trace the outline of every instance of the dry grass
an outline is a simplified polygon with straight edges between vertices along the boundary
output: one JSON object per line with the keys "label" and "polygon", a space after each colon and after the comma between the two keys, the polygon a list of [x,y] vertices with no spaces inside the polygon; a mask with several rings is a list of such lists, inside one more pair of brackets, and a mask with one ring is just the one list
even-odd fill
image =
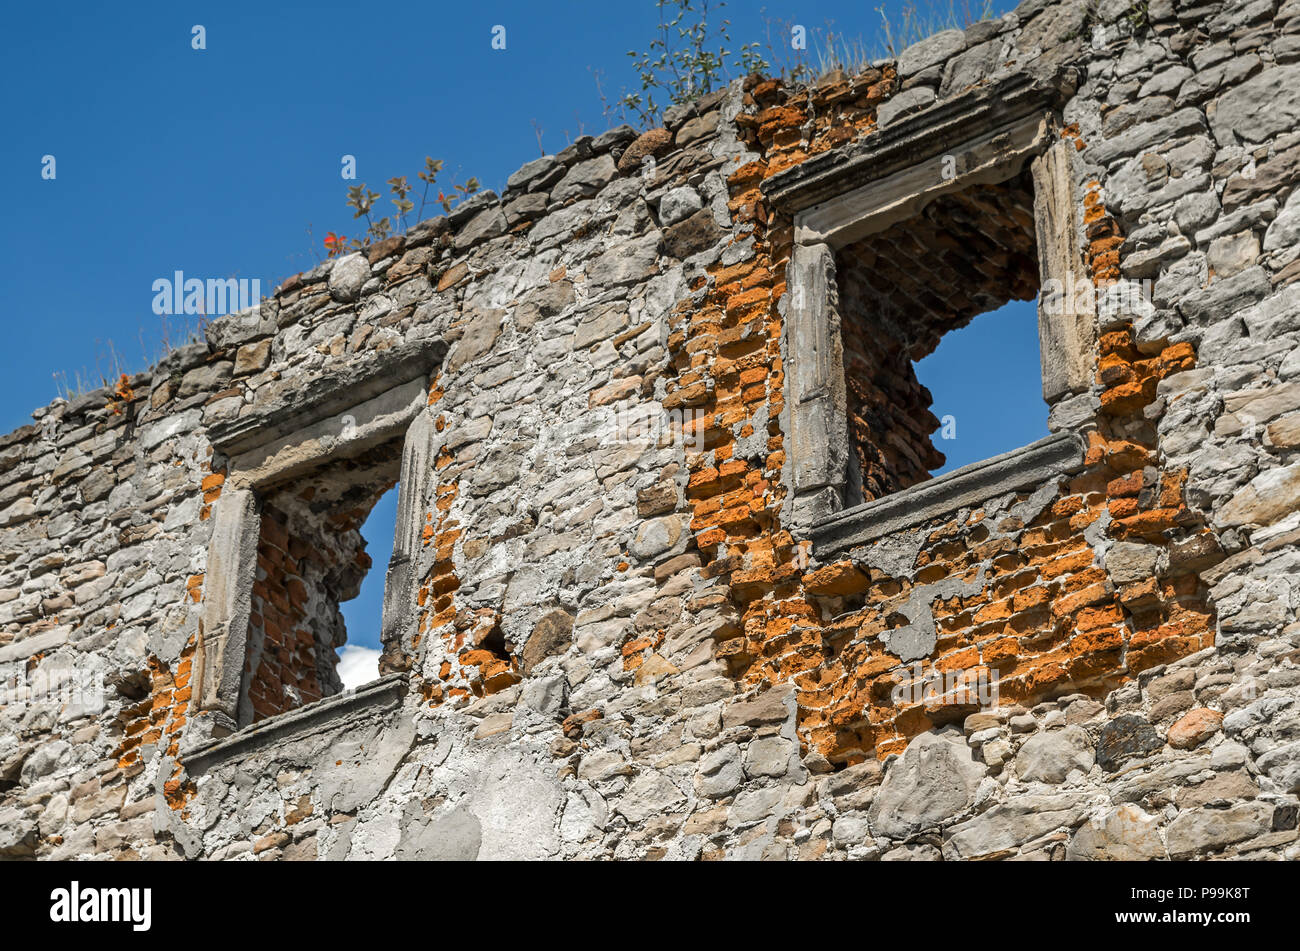
{"label": "dry grass", "polygon": [[[907,47],[935,33],[949,29],[963,29],[978,21],[992,18],[995,14],[995,0],[906,0],[895,20],[884,6],[874,8],[881,19],[877,32],[868,39],[861,34],[852,35],[837,29],[832,21],[806,30],[806,49],[792,49],[793,21],[767,20],[765,50],[771,73],[791,82],[815,82],[837,72],[852,75],[881,60],[896,58]],[[1004,2],[1008,10],[1016,4]]]}

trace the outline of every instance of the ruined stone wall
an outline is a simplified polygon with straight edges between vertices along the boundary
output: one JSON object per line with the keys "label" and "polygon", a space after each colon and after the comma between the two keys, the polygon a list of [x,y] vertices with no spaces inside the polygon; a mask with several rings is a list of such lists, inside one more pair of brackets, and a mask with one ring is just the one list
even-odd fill
{"label": "ruined stone wall", "polygon": [[[104,682],[103,697],[50,690],[6,702],[0,716],[0,854],[10,857],[413,858],[936,858],[1295,857],[1300,763],[1299,425],[1300,5],[1282,2],[1127,5],[1027,1],[1006,18],[932,36],[890,62],[802,89],[753,76],[668,115],[661,130],[616,129],[528,163],[493,193],[377,246],[288,279],[257,312],[214,320],[206,337],[117,389],[38,410],[34,424],[0,438],[0,680],[12,685]],[[1100,289],[1086,386],[1053,396],[1048,423],[1079,459],[1043,470],[1031,484],[938,508],[920,483],[883,535],[829,542],[792,516],[788,372],[809,355],[789,346],[794,219],[771,196],[785,174],[872,141],[1018,76],[1058,97],[1051,141],[1069,144],[1068,181],[1085,287]],[[192,690],[198,663],[213,655],[204,611],[232,582],[208,572],[216,522],[246,495],[221,435],[242,422],[278,421],[369,367],[382,374],[414,354],[439,356],[422,394],[422,486],[406,526],[413,591],[385,632],[384,679],[358,692],[263,708],[282,711],[224,737]],[[353,532],[394,472],[381,466],[330,505],[291,511],[358,565]],[[936,670],[970,686],[997,674],[997,706],[910,689]],[[939,307],[955,327],[992,305],[972,278]],[[328,448],[349,407],[335,400],[309,441]],[[290,571],[266,558],[261,599],[291,588]],[[1133,300],[1119,280],[1153,280],[1151,300]],[[992,270],[1035,283],[1010,257]],[[906,259],[866,273],[877,288]],[[865,415],[861,438],[884,439]]]}

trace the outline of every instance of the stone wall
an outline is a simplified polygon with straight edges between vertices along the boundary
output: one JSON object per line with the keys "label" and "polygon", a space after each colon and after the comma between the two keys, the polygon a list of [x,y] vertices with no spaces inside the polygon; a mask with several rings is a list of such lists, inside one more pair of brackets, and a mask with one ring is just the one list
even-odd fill
{"label": "stone wall", "polygon": [[[256,311],[214,320],[206,338],[121,386],[37,410],[34,424],[0,438],[0,680],[13,689],[0,714],[0,853],[6,857],[363,858],[1074,858],[1295,857],[1300,761],[1300,291],[1300,3],[1145,4],[1027,1],[1007,17],[932,36],[890,62],[802,89],[754,76],[667,115],[661,130],[615,129],[524,165],[505,187],[378,245],[286,280]],[[796,225],[779,194],[933,118],[958,112],[1011,81],[1052,99],[1047,147],[1064,146],[1068,214],[1046,237],[1078,250],[1081,286],[1098,291],[1083,384],[1049,392],[1052,439],[943,481],[893,476],[864,510],[842,486],[839,514],[809,527],[793,513],[789,373],[812,356],[789,341]],[[354,530],[397,470],[365,461],[408,418],[403,385],[419,392],[401,461],[405,519],[387,584],[412,578],[410,602],[385,607],[384,678],[354,693],[331,694],[337,611],[365,563]],[[261,604],[280,591],[313,650],[276,657],[324,696],[296,684],[231,733],[210,697],[249,685],[249,655],[217,665],[225,635],[204,621],[259,585]],[[1036,286],[1027,248],[1008,239],[991,280],[956,271],[906,355],[922,356],[941,332]],[[261,532],[274,532],[267,506],[338,554],[294,611],[294,531],[248,580],[226,569],[232,512],[260,510]],[[914,258],[875,240],[871,287],[893,295]],[[996,203],[979,235],[1028,234],[1023,203]],[[959,201],[922,208],[936,242],[962,222]],[[328,505],[302,498],[302,483],[325,456],[342,469],[317,479]],[[858,446],[886,439],[879,415],[856,413]],[[919,441],[931,426],[917,393],[902,407]],[[278,504],[258,473],[297,487]],[[996,682],[996,706],[967,688]],[[1122,293],[1149,278],[1150,300]]]}

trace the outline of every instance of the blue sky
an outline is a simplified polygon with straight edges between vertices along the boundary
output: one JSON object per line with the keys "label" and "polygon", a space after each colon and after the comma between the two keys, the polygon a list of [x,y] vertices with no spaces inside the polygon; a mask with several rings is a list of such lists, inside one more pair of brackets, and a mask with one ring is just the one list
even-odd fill
{"label": "blue sky", "polygon": [[[255,2],[172,3],[10,5],[0,43],[0,97],[7,123],[0,171],[7,186],[0,246],[9,345],[0,356],[0,432],[22,425],[66,385],[144,368],[192,328],[152,313],[153,282],[180,270],[193,277],[259,279],[266,294],[283,278],[315,265],[326,231],[354,232],[340,171],[342,155],[356,156],[358,180],[383,193],[385,179],[404,174],[413,182],[426,154],[447,162],[439,184],[472,176],[499,192],[509,174],[541,151],[556,152],[581,132],[596,134],[608,127],[594,78],[598,73],[609,100],[636,82],[627,51],[646,47],[658,18],[653,0],[389,4]],[[953,464],[973,461],[1042,434],[1035,351],[967,331],[926,361],[921,377],[935,393],[935,412],[971,401],[954,396],[964,385],[1001,387],[997,413],[959,414],[958,441],[941,444]],[[818,40],[830,29],[876,46],[883,40],[879,5],[899,24],[900,1],[732,2],[726,6],[733,43],[780,41],[799,22]],[[376,567],[350,612],[355,641],[374,643],[388,537],[370,543]],[[1032,377],[1035,398],[1007,397],[1008,380]],[[191,49],[192,26],[206,30],[206,50]],[[506,27],[506,50],[490,47],[495,25]],[[56,179],[40,176],[45,155],[55,158]],[[1001,0],[991,10],[997,16],[1015,5]],[[381,508],[371,524],[393,518]]]}
{"label": "blue sky", "polygon": [[942,429],[933,436],[936,447],[946,455],[946,464],[933,472],[938,475],[1019,447],[1046,436],[1047,407],[1043,400],[1035,302],[1012,301],[995,311],[980,315],[965,327],[944,335],[935,351],[915,365],[918,378],[933,395],[932,412],[941,419],[953,416],[952,439],[944,438]]}

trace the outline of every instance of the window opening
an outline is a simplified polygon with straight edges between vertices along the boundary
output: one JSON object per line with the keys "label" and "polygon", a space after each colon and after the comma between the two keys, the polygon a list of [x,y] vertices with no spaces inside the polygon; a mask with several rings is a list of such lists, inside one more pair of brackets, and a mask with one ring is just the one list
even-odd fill
{"label": "window opening", "polygon": [[931,439],[946,461],[929,473],[935,477],[1023,446],[1048,436],[1047,407],[1043,399],[1036,301],[1009,301],[998,309],[978,316],[965,327],[946,333],[932,353],[914,364],[917,378],[931,396],[931,410],[941,424]]}
{"label": "window opening", "polygon": [[342,609],[348,639],[339,652],[338,674],[345,689],[354,689],[379,678],[379,660],[382,652],[381,629],[385,581],[384,567],[391,561],[396,530],[397,506],[399,486],[395,485],[377,501],[361,528],[366,553],[372,563],[362,582],[357,597],[344,603]]}
{"label": "window opening", "polygon": [[244,726],[341,692],[345,688],[339,669],[339,653],[349,641],[342,605],[358,596],[367,573],[376,575],[381,593],[386,563],[375,571],[361,529],[380,498],[395,486],[400,470],[402,443],[398,439],[353,457],[330,460],[314,470],[258,492],[261,509],[255,580],[253,584],[238,722]]}
{"label": "window opening", "polygon": [[[917,365],[935,353],[944,337],[965,328],[978,316],[997,311],[1010,302],[1032,302],[1037,296],[1039,281],[1031,174],[1028,169],[1006,182],[973,186],[934,199],[917,215],[840,248],[835,255],[836,300],[843,345],[849,448],[844,504],[852,506],[905,489],[952,467],[945,454],[944,421],[934,413],[933,394],[918,377]],[[1007,371],[1000,361],[976,368],[972,357],[967,373],[983,373],[996,391]],[[962,414],[950,413],[959,436],[962,415],[988,411],[962,400]],[[1037,332],[1031,325],[1017,351],[1037,351]],[[989,315],[979,329],[997,327],[997,318]],[[1037,363],[1029,370],[1041,388]],[[1035,402],[1046,419],[1040,389]]]}

